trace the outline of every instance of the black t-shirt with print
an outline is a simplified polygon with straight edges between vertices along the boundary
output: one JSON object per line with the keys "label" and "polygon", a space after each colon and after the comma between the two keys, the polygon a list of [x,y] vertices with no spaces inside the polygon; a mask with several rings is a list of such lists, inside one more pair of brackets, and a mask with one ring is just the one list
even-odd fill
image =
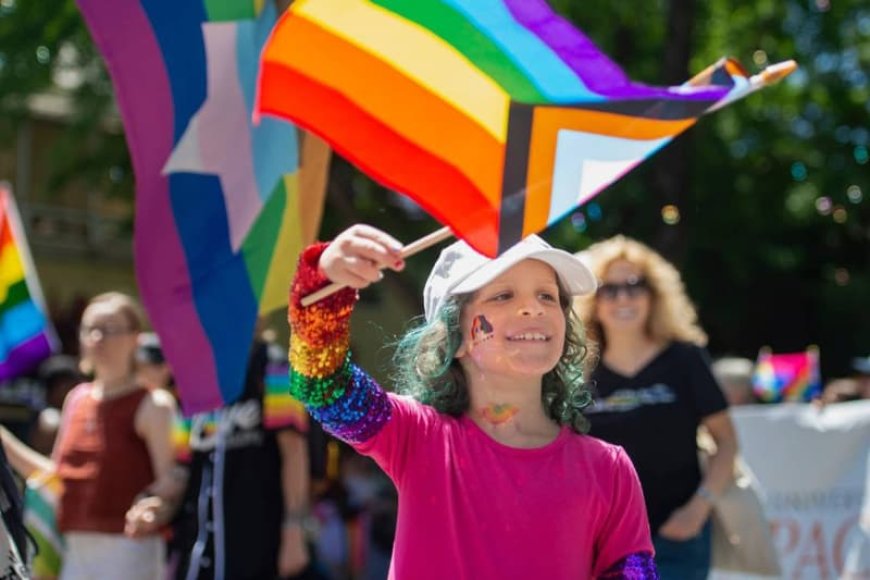
{"label": "black t-shirt with print", "polygon": [[727,408],[727,402],[711,371],[708,356],[703,349],[689,343],[673,342],[632,377],[626,377],[610,369],[602,361],[592,375],[595,403],[586,411],[591,425],[591,435],[623,447],[633,462],[643,488],[651,529],[654,534],[673,512],[691,498],[702,479],[697,455],[696,434],[698,426],[704,418]]}
{"label": "black t-shirt with print", "polygon": [[[190,476],[186,495],[175,524],[175,536],[171,551],[177,553],[179,560],[175,570],[175,579],[210,580],[220,578],[239,580],[269,580],[277,576],[277,561],[284,507],[281,479],[281,456],[275,432],[264,425],[264,373],[269,355],[264,344],[257,343],[252,354],[244,393],[239,401],[215,411],[194,416],[191,422],[189,443],[192,454],[189,466]],[[223,442],[219,443],[218,432],[224,430]]]}

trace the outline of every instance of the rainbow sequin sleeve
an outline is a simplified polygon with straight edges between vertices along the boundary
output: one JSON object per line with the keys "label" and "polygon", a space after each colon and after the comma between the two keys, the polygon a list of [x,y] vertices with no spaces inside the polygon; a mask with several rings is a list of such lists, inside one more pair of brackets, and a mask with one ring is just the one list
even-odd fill
{"label": "rainbow sequin sleeve", "polygon": [[609,568],[602,574],[598,576],[598,580],[659,580],[659,575],[655,564],[653,554],[646,552],[639,552],[641,553],[630,554]]}
{"label": "rainbow sequin sleeve", "polygon": [[358,294],[354,289],[344,289],[308,307],[301,307],[301,298],[330,283],[318,270],[318,261],[327,244],[320,243],[309,247],[302,253],[291,291],[288,316],[291,329],[290,352],[290,394],[305,405],[311,417],[322,423],[324,429],[348,443],[363,443],[377,434],[390,419],[391,407],[385,392],[371,377],[350,362],[349,338],[351,314]]}

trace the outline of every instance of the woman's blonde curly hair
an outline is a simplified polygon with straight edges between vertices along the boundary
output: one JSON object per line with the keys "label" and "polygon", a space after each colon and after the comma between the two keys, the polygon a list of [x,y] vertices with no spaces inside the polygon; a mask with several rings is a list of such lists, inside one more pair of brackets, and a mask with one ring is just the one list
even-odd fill
{"label": "woman's blonde curly hair", "polygon": [[[647,328],[648,337],[660,342],[683,341],[705,347],[708,335],[700,327],[696,310],[686,293],[684,284],[677,269],[654,250],[642,243],[621,234],[592,245],[578,255],[589,265],[597,279],[601,280],[612,263],[619,260],[625,260],[640,268],[650,288],[651,308]],[[575,307],[591,338],[598,342],[602,351],[607,339],[595,314],[595,294],[575,299]]]}

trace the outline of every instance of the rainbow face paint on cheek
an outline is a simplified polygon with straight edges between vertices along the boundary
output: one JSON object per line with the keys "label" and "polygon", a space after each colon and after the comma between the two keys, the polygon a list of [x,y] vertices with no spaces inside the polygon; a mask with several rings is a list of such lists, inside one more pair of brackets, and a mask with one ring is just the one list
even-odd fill
{"label": "rainbow face paint on cheek", "polygon": [[484,420],[494,425],[501,425],[509,421],[518,413],[519,409],[513,405],[507,404],[491,404],[481,410],[480,414]]}
{"label": "rainbow face paint on cheek", "polygon": [[491,323],[482,315],[478,315],[473,322],[471,332],[472,345],[477,345],[490,339],[493,335],[494,329]]}

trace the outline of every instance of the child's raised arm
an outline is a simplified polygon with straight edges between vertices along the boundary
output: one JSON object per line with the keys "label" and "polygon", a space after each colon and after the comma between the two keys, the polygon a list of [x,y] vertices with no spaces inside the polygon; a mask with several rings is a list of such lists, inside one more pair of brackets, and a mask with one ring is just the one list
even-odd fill
{"label": "child's raised arm", "polygon": [[[289,319],[291,330],[290,353],[291,394],[306,405],[313,418],[321,422],[326,430],[349,443],[362,443],[378,432],[390,416],[390,405],[383,390],[368,376],[350,363],[349,346],[349,320],[357,295],[357,290],[381,279],[383,267],[399,271],[405,266],[400,254],[401,244],[386,233],[369,226],[356,225],[343,232],[331,244],[314,244],[302,253],[290,296]],[[339,282],[349,287],[307,307],[301,305],[302,298],[331,282]]]}

